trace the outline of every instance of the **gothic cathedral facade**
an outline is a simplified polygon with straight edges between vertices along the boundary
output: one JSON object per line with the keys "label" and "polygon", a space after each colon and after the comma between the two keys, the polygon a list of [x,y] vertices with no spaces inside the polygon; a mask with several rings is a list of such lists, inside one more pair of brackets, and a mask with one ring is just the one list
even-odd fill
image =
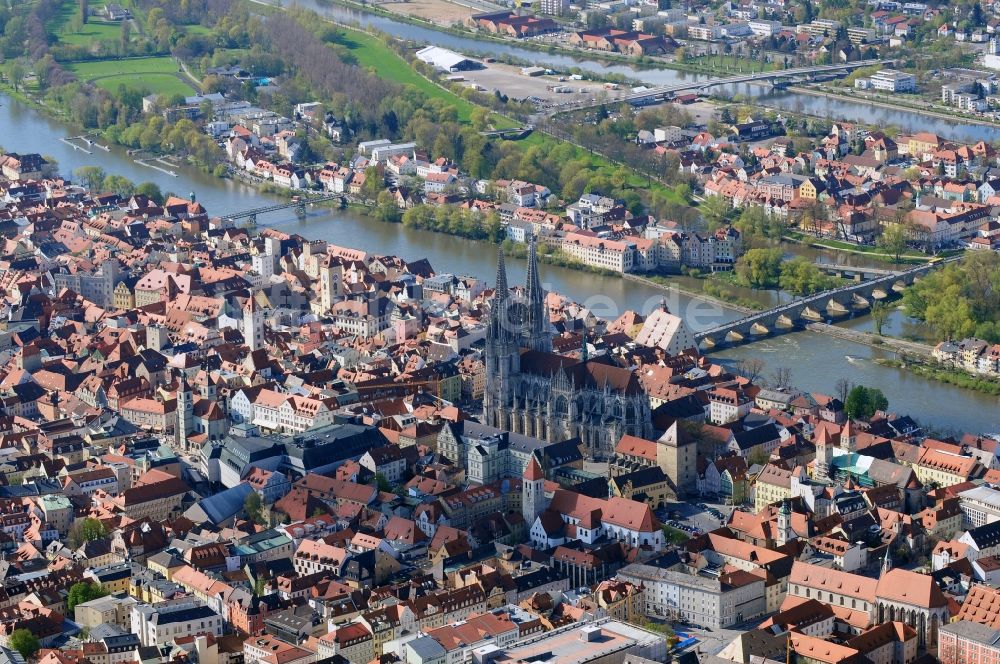
{"label": "gothic cathedral facade", "polygon": [[649,399],[633,371],[610,364],[604,357],[588,359],[584,342],[579,358],[552,353],[551,325],[538,270],[536,246],[533,238],[529,246],[527,278],[523,296],[515,296],[509,289],[502,251],[498,252],[496,291],[490,307],[486,343],[486,387],[484,399],[484,420],[490,426],[552,442],[579,437],[588,456],[597,459],[610,458],[619,439],[625,434],[648,438],[652,435]]}

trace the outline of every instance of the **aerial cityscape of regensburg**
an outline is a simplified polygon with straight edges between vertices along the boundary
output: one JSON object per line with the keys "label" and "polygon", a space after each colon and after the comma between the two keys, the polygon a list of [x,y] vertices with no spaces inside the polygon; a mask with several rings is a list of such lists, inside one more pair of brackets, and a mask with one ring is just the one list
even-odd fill
{"label": "aerial cityscape of regensburg", "polygon": [[0,0],[0,664],[1000,664],[1000,0]]}

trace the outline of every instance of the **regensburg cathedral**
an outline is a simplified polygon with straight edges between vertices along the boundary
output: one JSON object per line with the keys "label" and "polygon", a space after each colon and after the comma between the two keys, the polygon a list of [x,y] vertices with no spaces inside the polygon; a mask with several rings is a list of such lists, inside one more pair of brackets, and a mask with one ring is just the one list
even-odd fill
{"label": "regensburg cathedral", "polygon": [[584,343],[578,358],[552,353],[552,333],[546,299],[539,277],[535,242],[532,238],[529,248],[527,277],[523,296],[515,296],[509,289],[502,251],[498,253],[496,291],[490,309],[486,342],[486,386],[484,400],[484,421],[490,426],[556,443],[577,436],[582,442],[586,453],[592,458],[610,458],[619,439],[624,433],[648,439],[652,434],[649,399],[633,371],[613,365],[604,357],[588,358]]}

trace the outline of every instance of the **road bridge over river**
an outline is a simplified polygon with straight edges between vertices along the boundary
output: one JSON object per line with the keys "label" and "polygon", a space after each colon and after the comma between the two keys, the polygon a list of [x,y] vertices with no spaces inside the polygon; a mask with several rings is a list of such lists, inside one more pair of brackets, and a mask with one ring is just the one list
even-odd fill
{"label": "road bridge over river", "polygon": [[861,61],[828,65],[818,65],[789,69],[785,69],[737,75],[723,78],[695,81],[690,81],[633,92],[616,98],[587,100],[554,108],[547,114],[554,115],[559,113],[596,107],[609,103],[627,102],[636,105],[645,105],[667,100],[678,92],[703,91],[716,86],[763,81],[774,81],[780,79],[827,73],[848,72],[859,68],[889,63],[889,60],[873,59]]}
{"label": "road bridge over river", "polygon": [[929,263],[897,272],[888,273],[870,280],[851,284],[797,299],[770,309],[696,333],[695,338],[702,346],[709,349],[752,342],[782,332],[805,328],[809,323],[822,322],[830,318],[868,310],[874,302],[889,299],[930,271],[961,257],[954,257],[937,263]]}

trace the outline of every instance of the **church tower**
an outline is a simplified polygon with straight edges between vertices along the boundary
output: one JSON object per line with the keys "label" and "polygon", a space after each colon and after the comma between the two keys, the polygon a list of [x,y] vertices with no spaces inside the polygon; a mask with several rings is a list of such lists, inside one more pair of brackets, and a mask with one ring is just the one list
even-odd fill
{"label": "church tower", "polygon": [[528,529],[530,530],[536,519],[545,509],[544,484],[544,474],[534,454],[532,454],[523,475],[522,494],[522,514]]}
{"label": "church tower", "polygon": [[488,425],[506,430],[510,425],[505,421],[513,398],[513,379],[519,371],[520,359],[517,334],[520,316],[509,289],[503,252],[498,247],[497,271],[494,296],[491,302],[485,347],[486,367],[486,391],[484,401],[485,420]]}
{"label": "church tower", "polygon": [[265,344],[264,335],[264,312],[262,307],[256,303],[255,297],[252,294],[243,308],[243,333],[246,345],[253,351],[263,348]]}
{"label": "church tower", "polygon": [[546,305],[546,293],[541,286],[537,262],[537,244],[535,238],[532,234],[529,245],[527,273],[525,289],[526,309],[526,317],[521,333],[521,346],[535,351],[546,352],[552,352],[552,341],[550,331],[550,322]]}
{"label": "church tower", "polygon": [[855,453],[857,450],[857,427],[849,418],[842,429],[840,440],[840,447],[849,454]]}
{"label": "church tower", "polygon": [[322,312],[328,313],[341,294],[342,272],[342,266],[334,266],[326,265],[321,267],[319,271],[320,293],[320,300]]}
{"label": "church tower", "polygon": [[183,373],[178,370],[175,375],[178,381],[176,411],[177,419],[175,435],[178,448],[185,451],[188,447],[188,433],[192,430],[193,414],[193,394]]}
{"label": "church tower", "polygon": [[816,435],[815,442],[816,453],[813,474],[815,479],[820,481],[829,479],[829,475],[832,462],[833,451],[826,428],[820,427]]}
{"label": "church tower", "polygon": [[776,544],[783,547],[787,542],[792,541],[796,537],[791,525],[792,512],[788,500],[783,500],[777,515],[777,523]]}

